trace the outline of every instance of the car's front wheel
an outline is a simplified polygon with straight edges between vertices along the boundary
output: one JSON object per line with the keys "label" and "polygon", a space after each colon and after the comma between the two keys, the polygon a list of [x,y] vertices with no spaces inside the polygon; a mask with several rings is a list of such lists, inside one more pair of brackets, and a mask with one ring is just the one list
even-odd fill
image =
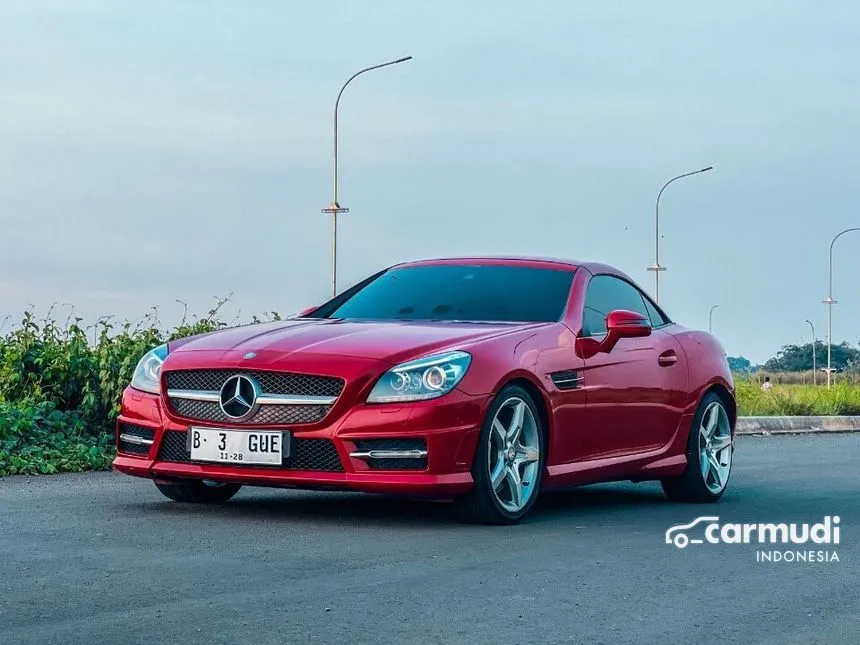
{"label": "car's front wheel", "polygon": [[503,388],[490,406],[481,431],[472,468],[474,487],[459,503],[461,509],[469,520],[490,524],[513,524],[523,518],[534,503],[540,487],[544,462],[545,433],[538,410],[529,392],[515,384]]}
{"label": "car's front wheel", "polygon": [[240,489],[242,485],[198,480],[188,480],[167,483],[155,482],[156,487],[165,496],[173,501],[191,503],[206,503],[211,504],[224,503],[233,497]]}
{"label": "car's front wheel", "polygon": [[662,480],[662,486],[667,497],[673,501],[692,502],[697,503],[717,501],[724,493],[730,476],[734,446],[732,426],[723,400],[715,392],[709,392],[702,400],[693,421],[688,440],[687,453],[687,467],[681,476]]}

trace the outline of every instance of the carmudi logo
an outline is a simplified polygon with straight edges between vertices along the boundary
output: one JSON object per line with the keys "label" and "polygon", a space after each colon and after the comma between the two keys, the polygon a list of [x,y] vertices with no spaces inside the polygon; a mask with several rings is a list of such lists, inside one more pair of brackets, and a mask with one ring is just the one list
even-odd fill
{"label": "carmudi logo", "polygon": [[[772,548],[756,550],[756,560],[760,562],[839,562],[835,547],[840,544],[840,516],[824,516],[822,523],[721,523],[718,516],[701,516],[689,523],[672,526],[665,532],[665,543],[684,550],[688,545],[705,544],[732,544],[783,545],[783,549]],[[805,545],[806,549],[787,548]],[[813,545],[818,548],[807,548]]]}

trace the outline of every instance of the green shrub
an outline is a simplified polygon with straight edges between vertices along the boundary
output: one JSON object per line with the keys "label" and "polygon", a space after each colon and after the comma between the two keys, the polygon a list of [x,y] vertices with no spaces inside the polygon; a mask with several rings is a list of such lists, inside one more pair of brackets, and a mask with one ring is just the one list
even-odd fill
{"label": "green shrub", "polygon": [[15,474],[46,474],[63,471],[70,472],[108,468],[113,455],[112,434],[104,431],[95,436],[78,413],[58,410],[51,402],[43,402],[36,405],[0,403],[0,476]]}
{"label": "green shrub", "polygon": [[[32,312],[26,312],[20,324],[0,338],[0,476],[18,473],[43,473],[107,468],[111,459],[114,422],[119,412],[122,392],[129,382],[137,362],[148,350],[167,341],[216,330],[228,326],[219,316],[226,299],[220,301],[203,317],[184,317],[179,325],[168,331],[161,330],[155,312],[136,324],[126,322],[115,326],[109,319],[102,319],[93,326],[83,327],[81,318],[70,318],[60,325],[50,311],[44,319],[38,321]],[[281,319],[277,312],[270,312],[267,319]],[[251,322],[261,322],[255,316]]]}

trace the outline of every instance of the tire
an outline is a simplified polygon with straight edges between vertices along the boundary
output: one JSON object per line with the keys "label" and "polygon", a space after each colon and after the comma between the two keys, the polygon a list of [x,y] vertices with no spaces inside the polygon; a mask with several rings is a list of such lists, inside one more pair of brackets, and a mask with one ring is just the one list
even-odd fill
{"label": "tire", "polygon": [[[510,385],[503,388],[490,405],[480,433],[471,471],[474,483],[473,489],[465,496],[457,501],[458,509],[463,519],[476,523],[500,525],[517,523],[529,512],[539,493],[545,460],[546,431],[532,396],[520,386]],[[514,433],[517,418],[520,419],[518,432]],[[514,488],[519,489],[519,496],[515,498]]]}
{"label": "tire", "polygon": [[155,482],[156,487],[166,497],[174,501],[187,503],[210,504],[217,504],[226,502],[232,498],[242,487],[238,484],[220,483],[213,485],[200,480],[190,480],[181,482],[165,483]]}
{"label": "tire", "polygon": [[[703,398],[695,414],[688,438],[686,454],[687,464],[684,473],[680,476],[661,480],[662,487],[667,497],[672,501],[694,503],[709,503],[718,501],[724,493],[728,484],[731,468],[734,449],[734,431],[723,400],[715,392],[709,392]],[[710,454],[715,461],[708,459]]]}

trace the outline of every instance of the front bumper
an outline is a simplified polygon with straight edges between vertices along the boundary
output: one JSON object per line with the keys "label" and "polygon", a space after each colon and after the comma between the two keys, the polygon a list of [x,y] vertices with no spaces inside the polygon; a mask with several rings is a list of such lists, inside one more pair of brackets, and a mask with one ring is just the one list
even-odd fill
{"label": "front bumper", "polygon": [[[472,487],[471,464],[489,396],[471,396],[456,390],[436,400],[405,404],[357,405],[322,427],[272,427],[290,432],[295,440],[328,440],[336,451],[339,461],[338,472],[302,469],[295,467],[260,467],[226,464],[190,463],[167,450],[166,433],[186,433],[190,425],[202,426],[208,424],[182,422],[168,415],[160,397],[128,388],[124,394],[121,414],[117,423],[117,444],[121,449],[112,465],[117,471],[130,475],[160,480],[191,478],[264,486],[316,489],[330,489],[413,495],[454,496],[467,492]],[[360,441],[372,439],[422,439],[426,444],[427,457],[414,470],[402,465],[389,471],[379,461],[372,467],[368,460],[349,455],[360,451]],[[152,446],[135,449],[136,454],[123,451],[119,436],[129,425],[152,431]],[[251,430],[245,425],[215,424],[237,430]]]}

